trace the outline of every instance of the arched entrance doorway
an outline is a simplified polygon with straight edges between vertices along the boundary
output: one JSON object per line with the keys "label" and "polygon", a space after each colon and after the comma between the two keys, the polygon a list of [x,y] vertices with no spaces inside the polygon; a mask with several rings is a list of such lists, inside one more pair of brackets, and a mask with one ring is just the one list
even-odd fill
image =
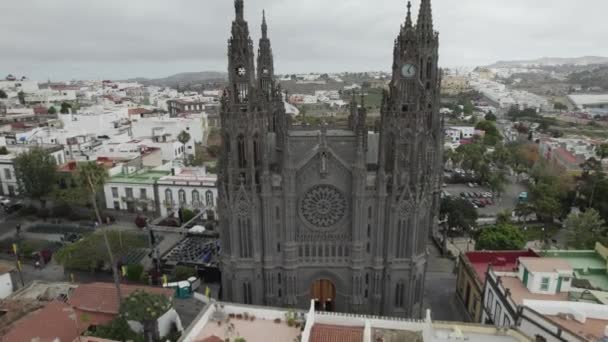
{"label": "arched entrance doorway", "polygon": [[335,310],[335,306],[336,290],[335,285],[329,280],[325,279],[321,279],[314,282],[311,287],[311,298],[315,303],[315,311],[326,311],[331,312]]}

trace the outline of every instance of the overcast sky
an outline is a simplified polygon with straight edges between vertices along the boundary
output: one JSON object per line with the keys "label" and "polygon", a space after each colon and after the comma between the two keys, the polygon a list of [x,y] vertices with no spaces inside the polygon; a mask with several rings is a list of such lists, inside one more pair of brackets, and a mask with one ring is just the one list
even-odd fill
{"label": "overcast sky", "polygon": [[[233,0],[0,0],[0,78],[9,73],[41,80],[96,79],[118,79],[138,76],[161,77],[180,72],[212,70],[222,71],[226,69],[226,43],[234,13]],[[440,34],[440,60],[442,66],[471,66],[489,64],[499,60],[596,55],[608,56],[607,29],[608,0],[433,0],[435,25]],[[392,62],[392,44],[405,17],[405,0],[245,0],[245,10],[255,44],[259,37],[262,8],[266,9],[278,73],[389,70]],[[419,0],[413,0],[416,15]]]}

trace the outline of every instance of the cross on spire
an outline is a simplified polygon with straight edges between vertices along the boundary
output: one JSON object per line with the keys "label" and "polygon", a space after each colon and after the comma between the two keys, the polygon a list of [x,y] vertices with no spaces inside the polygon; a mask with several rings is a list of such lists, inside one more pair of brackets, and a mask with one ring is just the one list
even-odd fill
{"label": "cross on spire", "polygon": [[408,28],[412,27],[411,10],[411,1],[408,1],[407,4],[407,13],[405,27]]}

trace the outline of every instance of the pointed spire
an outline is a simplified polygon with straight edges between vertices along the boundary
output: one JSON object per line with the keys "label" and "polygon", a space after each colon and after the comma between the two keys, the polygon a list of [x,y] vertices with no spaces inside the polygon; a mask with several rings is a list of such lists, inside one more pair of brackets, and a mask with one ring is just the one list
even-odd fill
{"label": "pointed spire", "polygon": [[235,8],[236,16],[237,20],[244,20],[244,1],[242,0],[235,0]]}
{"label": "pointed spire", "polygon": [[432,37],[434,33],[433,28],[433,22],[432,13],[431,0],[421,0],[420,8],[418,17],[417,22],[417,28],[419,33],[422,36]]}
{"label": "pointed spire", "polygon": [[405,28],[410,28],[414,25],[412,24],[411,11],[411,1],[408,1],[407,6],[407,14],[406,19]]}
{"label": "pointed spire", "polygon": [[267,38],[267,24],[265,14],[265,10],[263,10],[263,14],[262,27],[262,36],[263,38]]}

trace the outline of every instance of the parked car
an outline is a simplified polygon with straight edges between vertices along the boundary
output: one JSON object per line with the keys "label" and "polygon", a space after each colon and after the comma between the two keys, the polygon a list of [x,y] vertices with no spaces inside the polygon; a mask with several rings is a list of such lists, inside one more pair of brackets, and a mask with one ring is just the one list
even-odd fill
{"label": "parked car", "polygon": [[473,183],[468,182],[470,183],[466,184],[469,186],[467,187],[473,188],[474,187]]}
{"label": "parked car", "polygon": [[4,207],[7,214],[10,214],[19,211],[22,207],[23,209],[23,204],[20,202],[11,202]]}
{"label": "parked car", "polygon": [[4,207],[8,206],[11,202],[11,200],[10,199],[3,196],[0,196],[0,205],[2,205]]}

